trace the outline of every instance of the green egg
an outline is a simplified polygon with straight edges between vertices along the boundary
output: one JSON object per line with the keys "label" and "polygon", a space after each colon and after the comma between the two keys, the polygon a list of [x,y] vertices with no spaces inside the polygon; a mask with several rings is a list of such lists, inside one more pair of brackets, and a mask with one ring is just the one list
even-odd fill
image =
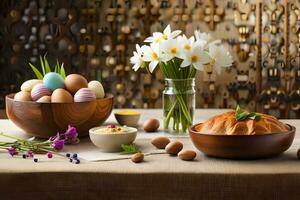
{"label": "green egg", "polygon": [[53,91],[59,88],[64,88],[64,81],[63,77],[59,74],[54,72],[49,72],[51,73],[48,73],[44,76],[43,81],[44,85],[49,89]]}

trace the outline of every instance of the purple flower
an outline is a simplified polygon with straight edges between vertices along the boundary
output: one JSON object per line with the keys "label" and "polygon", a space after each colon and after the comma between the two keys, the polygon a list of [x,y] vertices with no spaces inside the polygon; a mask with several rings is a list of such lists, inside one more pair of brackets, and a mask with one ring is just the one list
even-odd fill
{"label": "purple flower", "polygon": [[57,139],[53,141],[52,145],[55,150],[59,150],[63,149],[65,142],[66,141],[61,139]]}
{"label": "purple flower", "polygon": [[63,135],[64,135],[65,143],[68,144],[75,144],[79,143],[80,140],[78,138],[78,133],[76,128],[69,125],[67,130],[66,131]]}
{"label": "purple flower", "polygon": [[12,147],[8,147],[8,149],[7,149],[9,154],[12,156],[16,155],[17,153],[17,152],[15,148],[11,146]]}
{"label": "purple flower", "polygon": [[52,141],[53,141],[60,138],[60,134],[58,133],[54,136],[49,137],[49,140]]}
{"label": "purple flower", "polygon": [[66,129],[65,136],[67,137],[71,137],[78,136],[77,129],[76,128],[69,125],[67,131]]}

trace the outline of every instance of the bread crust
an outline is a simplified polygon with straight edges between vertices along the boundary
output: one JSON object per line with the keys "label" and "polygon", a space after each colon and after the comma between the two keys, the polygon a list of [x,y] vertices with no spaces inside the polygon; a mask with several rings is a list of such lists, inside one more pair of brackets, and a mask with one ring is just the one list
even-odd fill
{"label": "bread crust", "polygon": [[208,134],[221,135],[260,135],[265,134],[288,132],[289,128],[287,125],[281,122],[273,116],[260,113],[257,113],[257,115],[261,115],[259,121],[248,119],[241,121],[237,121],[235,118],[235,111],[230,111],[210,118],[205,122],[195,126],[195,131],[202,133]]}

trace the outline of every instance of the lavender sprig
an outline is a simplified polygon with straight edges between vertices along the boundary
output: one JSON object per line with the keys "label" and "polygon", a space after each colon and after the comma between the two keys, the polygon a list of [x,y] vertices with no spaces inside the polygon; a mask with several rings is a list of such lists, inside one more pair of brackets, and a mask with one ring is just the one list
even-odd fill
{"label": "lavender sprig", "polygon": [[[79,142],[77,130],[76,128],[69,125],[67,130],[63,133],[58,133],[54,136],[51,137],[47,140],[43,141],[28,139],[30,140],[20,138],[9,134],[5,134],[1,132],[0,136],[16,140],[12,142],[0,142],[0,149],[5,149],[12,157],[16,155],[21,154],[24,159],[29,158],[33,158],[35,162],[38,162],[38,159],[34,157],[34,154],[46,154],[49,159],[53,157],[54,154],[61,156],[63,155],[56,153],[63,149],[65,145],[72,144],[78,144]],[[73,154],[76,155],[75,162],[77,164],[81,163],[77,156],[77,154]]]}

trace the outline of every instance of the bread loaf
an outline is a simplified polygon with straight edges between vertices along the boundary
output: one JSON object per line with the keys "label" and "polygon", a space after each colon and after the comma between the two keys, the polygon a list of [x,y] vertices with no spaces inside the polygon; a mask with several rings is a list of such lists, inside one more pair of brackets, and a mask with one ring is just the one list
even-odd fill
{"label": "bread loaf", "polygon": [[246,119],[241,121],[237,121],[235,117],[235,111],[231,111],[220,115],[215,116],[200,124],[195,127],[195,130],[198,132],[207,134],[228,135],[255,135],[277,133],[287,132],[290,128],[286,125],[273,116],[260,113],[256,114],[260,116],[259,120]]}

